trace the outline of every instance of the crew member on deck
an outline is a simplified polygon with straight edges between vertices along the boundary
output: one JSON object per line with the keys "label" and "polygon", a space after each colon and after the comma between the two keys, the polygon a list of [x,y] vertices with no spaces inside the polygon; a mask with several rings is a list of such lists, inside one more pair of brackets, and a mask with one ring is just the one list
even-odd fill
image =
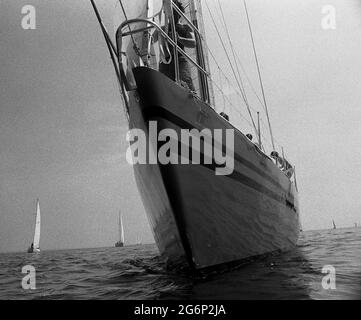
{"label": "crew member on deck", "polygon": [[[196,41],[194,33],[191,27],[186,24],[180,24],[179,21],[181,17],[175,9],[173,12],[174,16],[175,27],[177,35],[177,43],[179,47],[183,50],[186,48],[196,48]],[[189,63],[185,57],[180,53],[178,53],[179,72],[180,78],[183,86],[188,87],[191,91],[195,91],[191,75],[191,71]],[[166,61],[167,60],[171,59],[171,62],[168,64],[161,62],[159,67],[159,71],[166,75],[171,79],[175,81],[175,69],[173,48],[170,45],[170,51],[171,57],[166,57]],[[174,1],[175,5],[184,13],[185,11],[183,5],[178,1]],[[172,37],[172,33],[170,29],[169,35]]]}

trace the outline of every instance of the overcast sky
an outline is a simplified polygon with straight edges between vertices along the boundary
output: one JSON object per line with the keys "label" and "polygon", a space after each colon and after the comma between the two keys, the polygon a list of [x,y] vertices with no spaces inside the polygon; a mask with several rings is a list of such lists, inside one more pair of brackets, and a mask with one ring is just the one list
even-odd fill
{"label": "overcast sky", "polygon": [[[123,212],[126,240],[131,243],[139,236],[143,242],[153,242],[147,219],[136,188],[131,168],[125,161],[126,139],[126,125],[109,56],[89,1],[1,0],[0,5],[0,251],[24,250],[32,242],[36,197],[40,198],[42,217],[41,248],[48,249],[111,246],[117,241],[117,217],[119,208]],[[296,166],[300,195],[302,222],[305,229],[329,228],[334,220],[339,227],[353,226],[354,222],[361,222],[361,199],[360,195],[361,161],[360,143],[361,139],[361,79],[361,6],[358,0],[247,0],[276,139]],[[255,89],[259,91],[248,31],[241,0],[222,0],[233,43]],[[214,30],[208,19],[204,8],[209,40],[212,50],[231,79],[230,71]],[[21,8],[28,3],[36,7],[37,30],[23,30],[21,26]],[[336,9],[336,30],[324,30],[321,26],[323,5],[333,5]],[[98,0],[99,7],[110,30],[113,19],[113,1]],[[242,129],[247,127],[234,109],[227,107],[231,120]],[[246,109],[229,91],[230,97],[246,117]],[[255,109],[261,108],[250,92],[249,97]],[[210,6],[214,11],[217,3],[212,0]]]}

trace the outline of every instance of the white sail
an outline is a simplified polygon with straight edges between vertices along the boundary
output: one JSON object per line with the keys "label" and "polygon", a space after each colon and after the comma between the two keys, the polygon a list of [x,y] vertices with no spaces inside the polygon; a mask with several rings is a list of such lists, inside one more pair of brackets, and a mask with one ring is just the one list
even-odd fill
{"label": "white sail", "polygon": [[[114,35],[117,30],[120,24],[126,20],[129,19],[141,18],[145,19],[152,16],[161,11],[162,6],[163,4],[163,0],[142,0],[122,1],[116,0],[114,4],[114,15],[113,19],[114,29]],[[128,16],[126,18],[124,13]]]}
{"label": "white sail", "polygon": [[35,231],[34,235],[33,246],[34,250],[39,250],[40,248],[40,229],[41,225],[40,208],[40,204],[38,199],[37,201],[36,216]]}
{"label": "white sail", "polygon": [[124,244],[124,231],[122,217],[121,213],[119,211],[119,236],[120,242]]}

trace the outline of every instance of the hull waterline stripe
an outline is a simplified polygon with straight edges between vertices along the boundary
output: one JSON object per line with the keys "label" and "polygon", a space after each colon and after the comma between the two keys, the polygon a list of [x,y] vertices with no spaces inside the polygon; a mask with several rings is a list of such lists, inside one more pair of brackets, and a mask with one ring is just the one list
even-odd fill
{"label": "hull waterline stripe", "polygon": [[[231,178],[259,192],[264,194],[273,199],[285,205],[290,208],[294,211],[296,211],[293,201],[292,195],[290,200],[282,197],[261,184],[252,179],[245,175],[235,170],[234,170],[232,174],[224,177]],[[171,122],[180,127],[186,129],[196,129],[194,126],[170,112],[160,107],[148,107],[146,112],[144,114],[146,121],[159,117]],[[280,184],[274,181],[274,180],[248,161],[235,153],[235,160],[241,163],[245,166],[254,171],[260,175],[264,178],[272,183],[279,188],[285,193],[289,193],[285,191]],[[217,168],[215,164],[207,164],[201,163],[201,165],[213,171]],[[201,156],[205,157],[204,156],[201,152]]]}

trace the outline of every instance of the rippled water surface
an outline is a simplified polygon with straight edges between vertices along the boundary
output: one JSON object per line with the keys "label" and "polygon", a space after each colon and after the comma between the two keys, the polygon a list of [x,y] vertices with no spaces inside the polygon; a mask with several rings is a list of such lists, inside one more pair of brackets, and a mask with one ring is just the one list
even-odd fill
{"label": "rippled water surface", "polygon": [[[205,279],[195,278],[185,274],[180,274],[167,271],[155,245],[132,246],[120,248],[85,249],[62,251],[44,251],[39,254],[16,253],[0,254],[0,299],[361,299],[361,228],[311,231],[302,233],[297,248],[290,252],[274,255],[243,265],[235,270],[209,276]],[[24,290],[21,285],[22,275],[21,270],[24,265],[33,265],[36,270],[36,290]],[[325,290],[322,286],[322,267],[330,264],[336,269],[336,290]]]}

